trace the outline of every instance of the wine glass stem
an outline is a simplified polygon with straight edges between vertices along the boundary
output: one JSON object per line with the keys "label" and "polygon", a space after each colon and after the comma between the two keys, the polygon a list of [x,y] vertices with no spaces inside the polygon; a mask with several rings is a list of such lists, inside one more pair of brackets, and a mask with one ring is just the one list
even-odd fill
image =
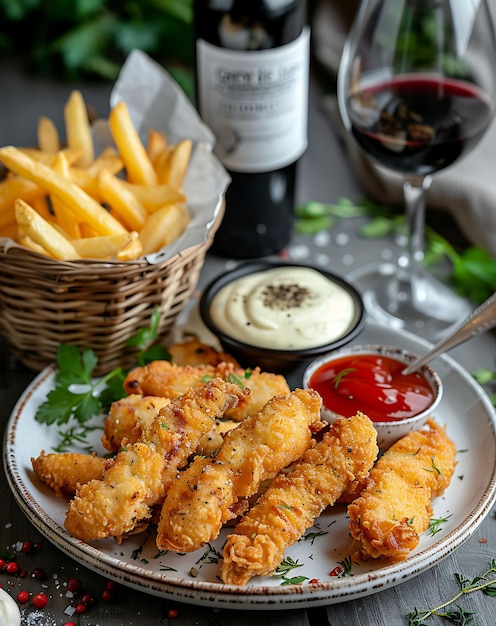
{"label": "wine glass stem", "polygon": [[409,277],[412,297],[414,303],[422,303],[426,297],[424,291],[422,278],[424,274],[424,268],[423,264],[424,258],[425,224],[425,205],[426,195],[432,181],[431,175],[426,177],[410,179],[404,182],[403,189],[407,226],[408,239],[407,256],[400,259],[400,263],[406,270]]}

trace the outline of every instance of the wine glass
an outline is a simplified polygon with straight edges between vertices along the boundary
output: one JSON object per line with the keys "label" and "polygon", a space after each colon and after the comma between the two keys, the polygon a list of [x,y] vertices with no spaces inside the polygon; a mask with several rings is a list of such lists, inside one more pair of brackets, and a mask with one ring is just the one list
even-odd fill
{"label": "wine glass", "polygon": [[362,292],[369,314],[395,328],[404,328],[436,342],[470,313],[471,305],[440,280],[427,272],[423,265],[424,248],[425,197],[435,173],[467,154],[481,138],[492,120],[495,109],[495,81],[496,49],[493,22],[485,0],[363,0],[344,47],[338,73],[337,93],[339,110],[345,127],[365,153],[378,165],[402,175],[408,244],[397,263],[382,263],[353,272],[349,277]]}

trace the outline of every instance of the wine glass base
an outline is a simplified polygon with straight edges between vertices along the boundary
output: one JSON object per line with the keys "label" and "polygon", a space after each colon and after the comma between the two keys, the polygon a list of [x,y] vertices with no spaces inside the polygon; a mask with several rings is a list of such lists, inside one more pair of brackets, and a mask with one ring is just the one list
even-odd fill
{"label": "wine glass base", "polygon": [[361,293],[368,314],[377,321],[397,329],[403,329],[420,336],[434,343],[438,342],[460,325],[473,309],[469,301],[462,298],[456,294],[446,285],[431,275],[425,275],[415,280],[413,289],[409,278],[402,275],[402,270],[394,263],[382,263],[375,266],[364,267],[351,272],[347,277]]}

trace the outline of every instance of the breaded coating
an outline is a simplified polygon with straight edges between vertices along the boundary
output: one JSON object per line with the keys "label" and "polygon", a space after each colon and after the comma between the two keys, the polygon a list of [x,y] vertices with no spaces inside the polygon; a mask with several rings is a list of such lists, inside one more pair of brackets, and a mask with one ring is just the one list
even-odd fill
{"label": "breaded coating", "polygon": [[217,417],[221,416],[249,392],[235,385],[216,378],[186,393],[163,407],[147,429],[143,433],[140,441],[122,448],[104,474],[102,480],[93,480],[78,488],[75,496],[70,502],[64,526],[72,535],[85,541],[113,536],[118,540],[140,527],[150,518],[154,505],[162,502],[165,494],[174,480],[179,469],[185,466],[189,457],[196,449],[201,436],[211,429]]}
{"label": "breaded coating", "polygon": [[169,398],[133,394],[113,402],[110,407],[109,412],[104,421],[104,433],[101,440],[104,448],[112,452],[118,451],[124,438],[128,442],[134,442],[140,439],[144,430],[149,426],[158,413],[161,408],[170,402]]}
{"label": "breaded coating", "polygon": [[427,530],[432,513],[431,499],[442,494],[449,484],[455,468],[455,445],[447,436],[445,430],[431,418],[428,422],[429,428],[413,432],[401,439],[385,452],[371,471],[365,490],[348,507],[350,534],[359,542],[360,548],[358,556],[362,558],[386,557],[392,561],[404,560],[419,543],[421,533]]}
{"label": "breaded coating", "polygon": [[188,389],[196,386],[213,377],[218,377],[230,382],[235,382],[250,389],[251,393],[235,407],[229,410],[226,414],[228,418],[239,421],[250,415],[254,415],[275,395],[287,394],[291,391],[285,378],[281,375],[263,372],[258,367],[252,370],[240,368],[230,363],[221,363],[215,366],[211,365],[189,366],[182,367],[166,361],[157,360],[150,363],[143,367],[134,368],[127,375],[124,384],[125,391],[129,394],[136,394],[158,396],[173,398],[183,394]]}
{"label": "breaded coating", "polygon": [[[118,452],[123,441],[128,445],[140,440],[143,433],[157,415],[162,407],[170,403],[170,399],[153,396],[142,396],[135,393],[112,403],[108,414],[104,420],[104,433],[102,437],[102,445],[111,452]],[[201,437],[196,452],[200,454],[211,454],[220,447],[222,440],[222,433],[236,426],[238,422],[232,422],[228,419],[217,423],[212,430],[206,433]]]}
{"label": "breaded coating", "polygon": [[247,498],[257,492],[262,481],[273,477],[282,469],[299,458],[312,443],[312,433],[320,430],[323,424],[320,419],[321,397],[313,390],[298,389],[291,393],[273,397],[257,415],[245,418],[237,428],[227,433],[220,449],[212,460],[197,456],[189,467],[179,475],[168,491],[163,505],[157,533],[157,545],[160,550],[168,549],[180,552],[192,552],[217,537],[224,523],[235,516],[232,509],[239,499]]}
{"label": "breaded coating", "polygon": [[77,484],[83,484],[94,479],[99,479],[103,476],[106,459],[99,457],[95,454],[73,453],[52,453],[46,454],[43,449],[37,458],[31,458],[33,469],[37,477],[48,485],[58,495],[66,494],[72,496],[76,491]]}
{"label": "breaded coating", "polygon": [[338,418],[324,435],[321,441],[307,451],[288,473],[279,473],[267,490],[236,526],[234,533],[228,536],[223,552],[224,559],[220,577],[227,584],[244,585],[254,576],[273,574],[284,557],[285,550],[297,541],[327,506],[333,505],[350,483],[367,475],[378,454],[377,434],[370,419],[361,413],[349,418]]}
{"label": "breaded coating", "polygon": [[235,366],[239,367],[237,360],[231,355],[222,351],[219,351],[212,347],[201,342],[197,339],[190,339],[190,340],[168,346],[168,350],[172,358],[172,362],[177,365],[183,366],[190,365],[188,366],[209,365],[215,366],[223,362],[233,363]]}

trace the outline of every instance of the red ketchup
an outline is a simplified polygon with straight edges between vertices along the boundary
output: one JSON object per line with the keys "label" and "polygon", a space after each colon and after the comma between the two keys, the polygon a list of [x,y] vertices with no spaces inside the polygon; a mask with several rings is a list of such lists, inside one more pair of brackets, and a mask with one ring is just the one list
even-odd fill
{"label": "red ketchup", "polygon": [[308,386],[319,392],[326,407],[343,416],[350,417],[359,411],[366,414],[371,420],[377,422],[396,421],[412,417],[427,409],[434,399],[434,392],[425,377],[419,371],[409,375],[400,374],[407,365],[392,358],[373,354],[361,354],[344,356],[329,363],[325,363],[312,374]]}

